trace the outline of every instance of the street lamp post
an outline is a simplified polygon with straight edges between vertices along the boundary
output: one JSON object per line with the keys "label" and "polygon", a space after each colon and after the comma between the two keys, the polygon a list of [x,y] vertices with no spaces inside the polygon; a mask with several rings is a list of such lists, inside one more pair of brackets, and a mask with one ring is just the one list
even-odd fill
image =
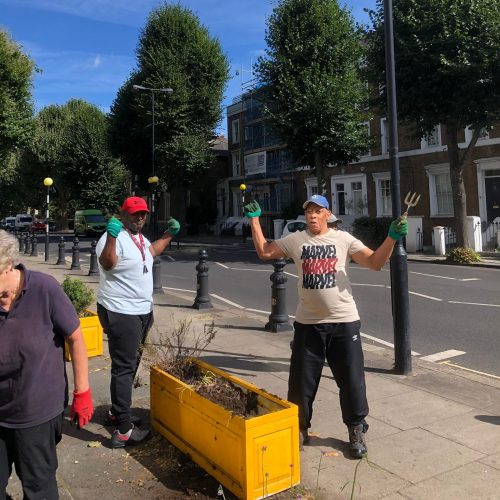
{"label": "street lamp post", "polygon": [[158,176],[151,176],[148,178],[148,182],[151,188],[151,233],[152,241],[156,241],[157,231],[157,224],[155,198],[156,190],[159,180]]}
{"label": "street lamp post", "polygon": [[[394,339],[395,372],[401,374],[408,374],[412,371],[409,314],[408,270],[406,253],[401,238],[396,243],[390,260],[391,272],[391,290],[393,321]],[[384,0],[384,26],[386,70],[386,84],[388,108],[389,132],[389,148],[391,168],[391,183],[392,213],[394,218],[400,217],[401,211],[399,158],[398,145],[396,89],[393,23],[392,0]]]}
{"label": "street lamp post", "polygon": [[50,251],[49,249],[50,245],[49,236],[49,214],[50,192],[50,187],[52,186],[53,182],[52,178],[48,177],[43,180],[43,184],[47,187],[46,204],[46,222],[45,233],[46,231],[45,238],[45,262],[49,261],[49,255]]}
{"label": "street lamp post", "polygon": [[[155,93],[172,93],[174,89],[168,88],[152,88],[139,85],[133,85],[134,90],[150,92],[151,96],[152,135],[151,150],[151,171],[152,175],[147,179],[152,189],[151,205],[152,241],[156,240],[156,224],[157,218],[155,201],[156,187],[158,184],[159,179],[155,174]],[[153,294],[159,294],[164,293],[161,283],[161,261],[159,256],[155,256],[153,264]]]}

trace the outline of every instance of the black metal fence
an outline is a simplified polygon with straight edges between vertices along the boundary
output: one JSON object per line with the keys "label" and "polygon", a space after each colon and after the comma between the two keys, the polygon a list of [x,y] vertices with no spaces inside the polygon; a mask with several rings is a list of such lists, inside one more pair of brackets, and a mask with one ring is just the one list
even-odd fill
{"label": "black metal fence", "polygon": [[445,244],[446,248],[446,249],[450,249],[456,247],[456,233],[454,229],[449,227],[444,227]]}
{"label": "black metal fence", "polygon": [[481,221],[482,242],[483,250],[492,250],[496,248],[498,244],[497,240],[500,229],[500,223],[498,222]]}

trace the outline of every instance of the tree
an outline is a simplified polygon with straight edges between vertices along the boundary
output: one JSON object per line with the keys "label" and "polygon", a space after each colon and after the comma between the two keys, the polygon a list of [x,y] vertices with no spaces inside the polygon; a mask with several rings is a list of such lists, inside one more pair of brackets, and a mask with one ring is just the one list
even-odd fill
{"label": "tree", "polygon": [[52,105],[42,109],[36,118],[36,131],[30,156],[24,163],[25,172],[32,171],[31,177],[33,184],[33,189],[42,184],[44,177],[49,176],[54,179],[54,185],[57,191],[55,199],[58,211],[58,219],[64,222],[69,212],[77,208],[99,208],[113,213],[129,189],[129,174],[117,159],[111,155],[108,145],[108,121],[106,115],[95,106],[80,100],[70,100],[64,106]]}
{"label": "tree", "polygon": [[147,91],[133,91],[133,85],[137,84],[149,88],[173,88],[173,94],[155,93],[155,172],[163,186],[181,185],[212,162],[212,156],[209,146],[215,128],[221,120],[223,91],[228,78],[228,62],[216,38],[212,38],[207,30],[193,13],[179,4],[173,5],[166,4],[152,11],[141,34],[137,50],[137,68],[120,89],[111,109],[111,134],[113,149],[133,172],[139,175],[143,183],[152,173],[151,161],[152,119],[151,93]]}
{"label": "tree", "polygon": [[258,79],[264,88],[263,95],[266,113],[279,136],[286,142],[296,161],[315,166],[319,191],[326,195],[324,168],[328,166],[345,165],[356,160],[368,147],[366,128],[362,123],[367,119],[363,110],[366,100],[366,87],[360,78],[359,68],[363,55],[361,35],[348,11],[340,7],[336,0],[279,0],[267,23],[266,41],[268,46],[265,57],[259,59],[255,68]]}
{"label": "tree", "polygon": [[0,210],[3,215],[10,215],[22,207],[23,201],[18,195],[19,180],[17,172],[21,149],[29,143],[33,129],[33,110],[31,92],[32,80],[35,67],[32,61],[23,52],[21,47],[15,43],[5,31],[0,28],[0,165],[0,199],[2,199],[2,206]]}
{"label": "tree", "polygon": [[[466,194],[463,177],[464,169],[469,165],[473,151],[482,128],[491,126],[500,119],[500,0],[396,0],[393,7],[397,98],[398,113],[401,119],[416,125],[422,137],[429,134],[436,125],[441,124],[446,127],[446,138],[456,226],[457,246],[464,246],[466,211]],[[367,33],[368,53],[368,72],[372,83],[382,89],[378,105],[385,105],[385,88],[384,35],[383,0],[377,0],[377,11],[370,11],[372,27]],[[458,143],[459,134],[468,125],[474,130],[471,141],[464,150],[460,150]]]}

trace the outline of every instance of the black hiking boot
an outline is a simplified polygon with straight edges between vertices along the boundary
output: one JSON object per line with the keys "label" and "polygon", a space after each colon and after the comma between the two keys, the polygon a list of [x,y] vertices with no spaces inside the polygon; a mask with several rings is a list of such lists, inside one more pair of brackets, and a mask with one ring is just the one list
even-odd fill
{"label": "black hiking boot", "polygon": [[357,424],[359,425],[348,426],[349,438],[349,451],[351,458],[356,459],[361,459],[367,455],[367,448],[364,436],[366,432],[367,428],[362,424]]}
{"label": "black hiking boot", "polygon": [[303,451],[305,445],[309,444],[310,440],[307,429],[299,429],[299,451]]}

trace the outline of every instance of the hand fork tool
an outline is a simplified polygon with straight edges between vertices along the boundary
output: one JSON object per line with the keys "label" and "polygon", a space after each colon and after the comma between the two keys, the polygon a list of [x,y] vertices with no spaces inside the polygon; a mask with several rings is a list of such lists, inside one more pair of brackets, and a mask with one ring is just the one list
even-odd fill
{"label": "hand fork tool", "polygon": [[413,193],[410,192],[412,191],[408,192],[405,198],[404,203],[406,205],[406,209],[404,213],[401,215],[399,224],[400,224],[405,220],[407,219],[408,214],[409,210],[411,207],[415,207],[417,205],[421,195],[416,193],[417,192]]}

